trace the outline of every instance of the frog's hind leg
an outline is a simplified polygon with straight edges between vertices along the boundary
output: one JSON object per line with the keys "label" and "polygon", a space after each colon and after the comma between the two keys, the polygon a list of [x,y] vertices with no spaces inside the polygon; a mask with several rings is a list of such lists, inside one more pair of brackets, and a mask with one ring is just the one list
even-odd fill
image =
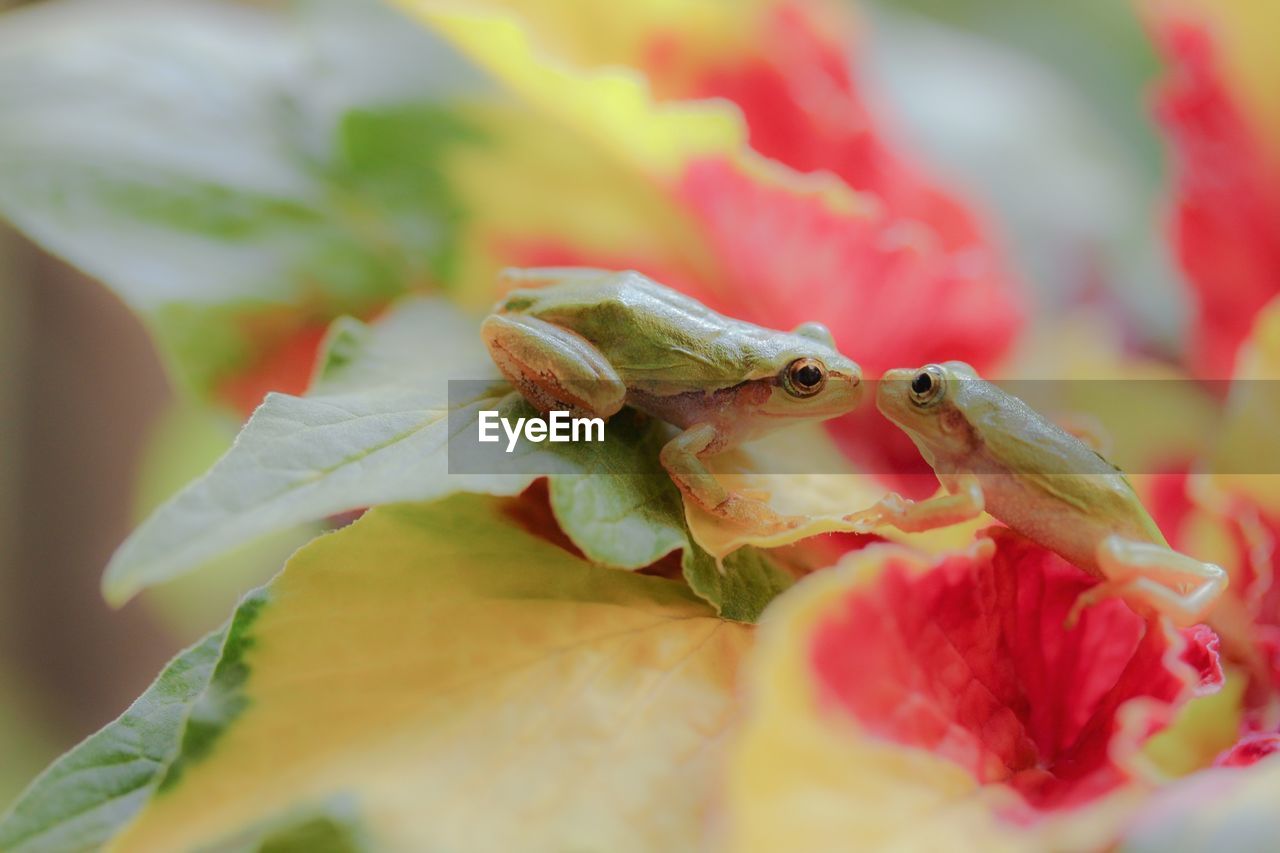
{"label": "frog's hind leg", "polygon": [[534,317],[518,314],[493,314],[481,326],[482,338],[499,370],[533,406],[543,412],[558,410],[607,419],[621,409],[627,392],[624,383],[605,357],[593,344],[575,333]]}
{"label": "frog's hind leg", "polygon": [[1159,544],[1132,540],[1114,535],[1103,540],[1097,551],[1098,565],[1105,577],[1104,582],[1082,594],[1073,607],[1067,623],[1074,624],[1083,609],[1106,597],[1118,596],[1168,615],[1180,626],[1201,621],[1228,584],[1228,576],[1220,566],[1199,561]]}

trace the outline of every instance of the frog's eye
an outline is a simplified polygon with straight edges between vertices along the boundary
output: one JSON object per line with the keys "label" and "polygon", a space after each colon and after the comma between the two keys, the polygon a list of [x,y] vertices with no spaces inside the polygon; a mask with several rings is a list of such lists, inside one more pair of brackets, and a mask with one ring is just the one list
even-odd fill
{"label": "frog's eye", "polygon": [[942,395],[944,384],[944,374],[941,368],[936,365],[928,365],[920,370],[913,378],[910,383],[909,393],[912,402],[921,407],[930,405],[938,400]]}
{"label": "frog's eye", "polygon": [[796,397],[803,398],[813,396],[822,390],[827,380],[827,368],[821,361],[811,358],[799,358],[789,363],[782,372],[782,383],[787,392]]}

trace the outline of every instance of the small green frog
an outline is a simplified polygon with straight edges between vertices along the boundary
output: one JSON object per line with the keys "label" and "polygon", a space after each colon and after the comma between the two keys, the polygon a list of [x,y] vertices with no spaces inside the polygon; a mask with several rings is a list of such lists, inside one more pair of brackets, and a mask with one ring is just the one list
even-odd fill
{"label": "small green frog", "polygon": [[706,467],[704,459],[766,432],[799,420],[832,418],[855,409],[861,397],[861,368],[836,350],[830,331],[818,323],[805,323],[788,334],[729,318],[636,272],[551,268],[506,271],[506,281],[522,287],[509,292],[482,324],[482,337],[496,365],[527,401],[543,412],[555,410],[608,419],[626,404],[684,430],[663,446],[659,460],[685,496],[703,509],[727,521],[766,533],[797,527],[807,519],[780,515],[762,501],[729,492]]}
{"label": "small green frog", "polygon": [[872,527],[885,523],[906,531],[919,531],[971,519],[984,511],[1103,581],[1080,597],[1068,621],[1074,622],[1082,609],[1106,596],[1116,595],[1166,614],[1182,625],[1200,621],[1227,585],[1226,571],[1172,550],[1123,473],[1082,441],[1058,428],[1017,398],[981,378],[971,366],[956,361],[885,372],[875,397],[880,411],[910,436],[949,495],[914,503],[892,494],[870,509],[849,518],[864,520]]}

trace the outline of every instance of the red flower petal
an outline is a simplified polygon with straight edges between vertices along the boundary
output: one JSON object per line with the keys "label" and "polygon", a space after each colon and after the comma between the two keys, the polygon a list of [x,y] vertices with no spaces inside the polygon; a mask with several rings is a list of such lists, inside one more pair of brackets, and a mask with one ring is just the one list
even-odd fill
{"label": "red flower petal", "polygon": [[[772,289],[747,288],[743,293],[761,309],[780,309],[785,317],[822,320],[837,330],[837,341],[874,376],[888,368],[958,357],[983,371],[1006,351],[1021,323],[1018,295],[973,213],[931,184],[882,142],[855,86],[843,40],[824,35],[811,18],[817,4],[780,3],[761,22],[754,53],[732,57],[703,71],[697,82],[678,92],[683,97],[725,97],[742,109],[754,149],[801,172],[831,171],[853,188],[875,198],[883,213],[862,227],[849,228],[847,220],[792,200],[789,204],[763,186],[732,188],[733,178],[710,162],[694,167],[685,178],[684,193],[708,221],[727,261],[752,277],[768,276],[775,284]],[[829,313],[805,313],[804,301],[822,297],[808,288],[825,286],[843,292],[843,302],[821,301]]]}
{"label": "red flower petal", "polygon": [[[700,241],[708,247],[718,266],[713,277],[696,278],[668,261],[592,256],[572,247],[507,245],[503,252],[519,265],[577,264],[615,268],[632,267],[698,298],[725,314],[777,329],[788,329],[815,319],[829,326],[840,349],[859,362],[870,377],[890,367],[961,358],[978,365],[991,363],[1007,350],[1022,320],[1002,278],[986,265],[986,255],[949,255],[924,226],[893,223],[880,214],[834,210],[821,196],[750,177],[723,160],[704,160],[692,163],[675,192],[701,228]],[[870,409],[832,423],[832,433],[851,456],[877,474],[894,475],[894,485],[914,496],[933,492],[937,481],[905,434]]]}
{"label": "red flower petal", "polygon": [[1225,677],[1220,654],[1220,641],[1218,635],[1208,626],[1202,624],[1183,629],[1182,633],[1186,644],[1181,659],[1198,674],[1196,693],[1215,693],[1222,684]]}
{"label": "red flower petal", "polygon": [[1210,615],[1209,622],[1220,638],[1224,656],[1240,666],[1251,682],[1244,696],[1252,725],[1254,716],[1269,717],[1269,708],[1280,694],[1280,585],[1274,582],[1274,557],[1280,537],[1280,519],[1272,518],[1243,495],[1223,496],[1224,505],[1212,512],[1196,505],[1191,499],[1189,473],[1184,469],[1153,477],[1147,492],[1147,505],[1157,523],[1173,547],[1202,557],[1203,544],[1197,540],[1206,526],[1212,527],[1224,552],[1210,558],[1223,564],[1232,577],[1225,597]]}
{"label": "red flower petal", "polygon": [[1249,766],[1266,757],[1280,750],[1280,734],[1268,733],[1266,734],[1256,734],[1245,737],[1240,742],[1217,758],[1214,762],[1215,766],[1226,767],[1242,767]]}
{"label": "red flower petal", "polygon": [[[1119,736],[1122,730],[1139,742],[1165,725],[1174,707],[1197,689],[1222,683],[1210,631],[1188,631],[1185,650],[1177,635],[1144,620],[1118,600],[1087,609],[1077,627],[1068,631],[1063,623],[1076,597],[1096,581],[1049,552],[1008,531],[995,530],[996,555],[987,561],[956,555],[928,573],[914,575],[892,564],[873,584],[847,597],[843,609],[820,625],[811,644],[812,663],[825,700],[832,709],[851,714],[868,730],[885,738],[940,754],[969,769],[979,781],[1008,783],[1038,810],[1078,804],[1120,785],[1128,775],[1116,759],[1135,744]],[[1195,673],[1178,658],[1196,663]]]}
{"label": "red flower petal", "polygon": [[[806,235],[805,220],[784,205],[761,217],[765,199],[741,197],[707,185],[725,182],[722,175],[692,172],[686,182],[686,194],[718,197],[722,250],[741,269],[772,278],[772,287],[743,290],[773,317],[816,319],[830,325],[842,350],[859,361],[872,378],[889,368],[953,359],[965,360],[984,373],[1007,351],[1021,324],[1019,296],[976,215],[932,183],[883,143],[855,85],[844,40],[830,36],[812,19],[820,4],[779,3],[763,17],[754,54],[735,56],[707,69],[690,86],[678,72],[679,96],[724,97],[743,109],[752,148],[801,172],[829,171],[876,199],[883,211],[869,231],[813,224]],[[853,459],[883,475],[898,490],[917,498],[931,493],[938,484],[910,441],[869,409],[831,424],[832,435]],[[681,68],[670,57],[679,48],[663,38],[663,51],[655,51],[651,71],[661,79],[665,68]],[[844,290],[843,301],[824,300],[809,288]],[[860,246],[864,263],[851,263],[847,253]]]}
{"label": "red flower petal", "polygon": [[861,363],[871,376],[888,368],[965,357],[977,364],[990,364],[1008,348],[1022,318],[988,255],[958,257],[945,251],[935,232],[921,224],[834,210],[817,195],[797,193],[786,187],[750,180],[724,162],[704,160],[687,169],[679,195],[693,212],[725,273],[725,288],[710,282],[708,299],[732,315],[784,330],[813,319],[829,325],[842,351]]}
{"label": "red flower petal", "polygon": [[[979,366],[993,363],[1009,348],[1022,319],[1004,280],[987,254],[954,255],[947,252],[930,229],[916,223],[894,222],[881,215],[858,217],[835,211],[814,196],[800,195],[780,187],[746,181],[725,164],[704,160],[686,173],[680,194],[706,229],[706,238],[724,265],[726,281],[723,298],[709,292],[705,297],[723,312],[783,330],[815,318],[829,326],[840,349],[860,363],[868,376],[877,376],[887,368],[960,358]],[[888,475],[896,487],[916,497],[934,491],[937,482],[909,439],[870,408],[832,423],[831,433],[851,457],[876,473]]]}
{"label": "red flower petal", "polygon": [[318,352],[328,325],[322,324],[303,326],[266,351],[247,369],[229,376],[221,382],[217,390],[217,397],[237,411],[246,416],[260,404],[267,393],[273,391],[297,395],[303,393],[308,386]]}
{"label": "red flower petal", "polygon": [[[520,246],[505,242],[499,254],[512,265],[569,264],[636,269],[704,301],[723,313],[781,330],[815,319],[830,326],[842,351],[859,361],[870,378],[890,368],[951,359],[966,360],[984,372],[1006,353],[1022,323],[1021,298],[977,217],[956,199],[938,189],[883,142],[857,90],[846,52],[847,21],[838,6],[781,2],[743,9],[740,30],[712,51],[686,31],[655,27],[639,57],[614,57],[640,61],[660,98],[726,98],[742,109],[752,148],[799,173],[830,172],[861,193],[870,210],[855,213],[834,209],[823,197],[799,190],[795,181],[776,181],[745,171],[724,159],[708,158],[688,164],[671,193],[697,229],[686,245],[661,257],[590,251],[558,241],[533,239]],[[938,483],[908,438],[870,409],[832,425],[833,435],[856,461],[891,478],[894,487],[916,497],[933,491]],[[819,27],[815,15],[830,11],[831,22]],[[690,258],[689,246],[708,251]]]}
{"label": "red flower petal", "polygon": [[[823,8],[817,3],[780,3],[769,10],[762,21],[755,53],[706,70],[684,96],[728,98],[742,108],[754,149],[801,172],[832,171],[854,188],[875,195],[892,216],[911,218],[927,224],[948,251],[972,249],[984,253],[989,250],[974,214],[934,185],[885,145],[876,132],[874,122],[860,96],[852,75],[846,41],[849,28],[836,10]],[[834,26],[823,27],[813,18],[819,11],[829,11]]]}
{"label": "red flower petal", "polygon": [[1180,261],[1191,283],[1198,306],[1192,363],[1199,374],[1214,378],[1229,377],[1238,345],[1247,337],[1257,312],[1280,291],[1280,173],[1275,159],[1268,159],[1258,135],[1223,79],[1208,32],[1198,24],[1175,22],[1158,27],[1156,35],[1172,68],[1159,99],[1159,116],[1173,144],[1176,171],[1175,234]]}

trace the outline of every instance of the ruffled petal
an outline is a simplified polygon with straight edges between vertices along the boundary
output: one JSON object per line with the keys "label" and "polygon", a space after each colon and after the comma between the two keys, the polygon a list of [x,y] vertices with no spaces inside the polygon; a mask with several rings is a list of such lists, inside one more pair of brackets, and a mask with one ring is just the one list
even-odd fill
{"label": "ruffled petal", "polygon": [[944,842],[949,833],[974,832],[983,844],[1022,843],[1048,826],[1065,833],[1055,817],[1083,808],[1116,809],[1142,786],[1140,748],[1186,701],[1221,684],[1211,633],[1200,628],[1181,634],[1160,621],[1146,621],[1114,599],[1089,609],[1073,630],[1063,624],[1076,596],[1096,581],[1049,552],[1008,531],[992,531],[992,543],[933,562],[897,545],[878,545],[859,552],[837,569],[807,579],[765,614],[761,650],[752,671],[749,715],[731,769],[731,825],[744,837],[783,838],[788,832],[843,837],[851,844]]}
{"label": "ruffled petal", "polygon": [[1241,94],[1241,82],[1224,69],[1224,52],[1205,23],[1183,17],[1161,19],[1156,25],[1156,36],[1171,67],[1159,98],[1159,117],[1172,143],[1175,169],[1174,236],[1178,256],[1191,284],[1196,303],[1195,331],[1190,362],[1197,373],[1214,379],[1230,376],[1237,348],[1247,336],[1258,311],[1280,291],[1280,152],[1261,130],[1258,116],[1249,114],[1250,101]]}

